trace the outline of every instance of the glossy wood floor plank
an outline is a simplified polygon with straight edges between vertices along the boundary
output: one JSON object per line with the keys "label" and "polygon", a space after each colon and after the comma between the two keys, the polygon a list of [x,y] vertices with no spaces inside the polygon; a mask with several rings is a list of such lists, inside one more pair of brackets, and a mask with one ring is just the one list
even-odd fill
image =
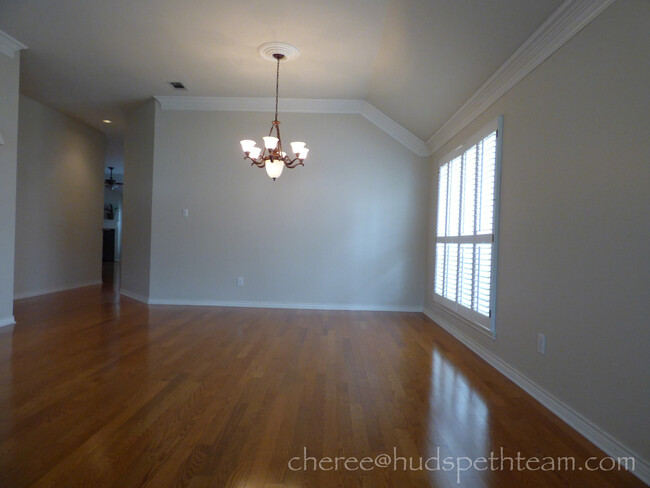
{"label": "glossy wood floor plank", "polygon": [[115,294],[110,286],[86,288],[17,301],[15,309],[18,326],[0,329],[0,486],[10,488],[37,487],[187,487],[191,488],[374,487],[639,487],[645,485],[626,472],[551,471],[465,471],[457,484],[456,472],[375,468],[371,471],[290,470],[287,462],[306,451],[315,458],[343,456],[361,458],[385,453],[425,459],[436,454],[475,458],[503,448],[509,456],[575,456],[578,467],[587,457],[605,455],[421,314],[147,306]]}

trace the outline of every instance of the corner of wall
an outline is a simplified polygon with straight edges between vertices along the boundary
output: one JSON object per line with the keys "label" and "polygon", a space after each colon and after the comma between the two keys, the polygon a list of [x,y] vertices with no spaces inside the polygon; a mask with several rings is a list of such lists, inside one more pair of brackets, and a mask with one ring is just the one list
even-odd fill
{"label": "corner of wall", "polygon": [[122,241],[122,289],[128,292],[127,296],[148,297],[150,292],[152,203],[153,191],[153,177],[156,107],[157,102],[152,98],[132,110],[127,115],[124,142],[124,171]]}
{"label": "corner of wall", "polygon": [[2,211],[0,215],[0,260],[0,321],[8,323],[13,321],[15,234],[17,163],[19,84],[20,49],[13,51],[13,57],[0,53],[0,114],[0,129],[4,142],[0,147],[0,207]]}

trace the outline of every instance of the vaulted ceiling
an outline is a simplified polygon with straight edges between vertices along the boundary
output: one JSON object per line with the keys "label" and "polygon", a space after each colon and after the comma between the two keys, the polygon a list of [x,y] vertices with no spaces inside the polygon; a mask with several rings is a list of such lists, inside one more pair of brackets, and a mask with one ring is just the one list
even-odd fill
{"label": "vaulted ceiling", "polygon": [[[561,4],[559,0],[262,0],[0,0],[0,29],[28,46],[21,56],[21,92],[105,131],[119,133],[126,110],[153,95],[176,95],[168,81],[182,81],[188,89],[186,96],[273,97],[275,68],[257,54],[257,47],[264,42],[281,41],[295,45],[301,52],[300,57],[282,66],[280,96],[289,98],[364,99],[423,140],[427,140],[538,27]],[[101,120],[109,117],[117,122],[110,128],[101,125]]]}

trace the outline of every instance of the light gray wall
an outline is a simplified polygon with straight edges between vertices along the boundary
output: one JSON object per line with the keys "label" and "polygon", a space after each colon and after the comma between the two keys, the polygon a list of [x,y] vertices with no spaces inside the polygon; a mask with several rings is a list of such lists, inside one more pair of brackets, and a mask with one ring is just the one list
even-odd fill
{"label": "light gray wall", "polygon": [[[426,229],[429,168],[426,159],[416,156],[358,115],[281,114],[283,141],[305,140],[311,151],[304,167],[285,171],[275,183],[264,172],[244,161],[238,140],[246,138],[259,139],[267,133],[273,115],[266,113],[159,111],[156,121],[151,272],[151,299],[158,300],[233,302],[282,306],[413,308],[422,307],[426,254]],[[245,287],[236,287],[237,276],[243,276]],[[189,208],[189,218],[182,217],[182,208]],[[129,217],[129,208],[125,205],[125,222]]]}
{"label": "light gray wall", "polygon": [[8,324],[13,322],[13,289],[15,234],[16,191],[17,167],[17,147],[19,91],[19,74],[20,52],[12,59],[0,53],[0,133],[5,141],[5,145],[0,145],[0,324]]}
{"label": "light gray wall", "polygon": [[[650,82],[650,2],[619,0],[432,157],[432,166],[436,169],[439,159],[492,119],[504,113],[501,206],[496,341],[448,317],[458,329],[646,460],[650,460],[649,396],[650,372],[648,360],[650,301],[649,291],[650,261],[650,112],[647,105]],[[547,355],[536,353],[537,332],[547,334]],[[428,276],[427,307],[436,311],[432,300],[433,276]],[[431,171],[434,191],[436,172]],[[433,270],[433,254],[428,269]]]}
{"label": "light gray wall", "polygon": [[16,215],[15,298],[41,294],[65,288],[101,282],[101,256],[103,192],[103,170],[105,137],[102,133],[33,100],[21,95],[19,115],[17,208]]}
{"label": "light gray wall", "polygon": [[125,159],[125,166],[123,194],[122,231],[122,243],[121,290],[145,300],[149,294],[151,244],[151,217],[152,185],[154,154],[155,103],[153,99],[137,107],[127,114],[124,145]]}

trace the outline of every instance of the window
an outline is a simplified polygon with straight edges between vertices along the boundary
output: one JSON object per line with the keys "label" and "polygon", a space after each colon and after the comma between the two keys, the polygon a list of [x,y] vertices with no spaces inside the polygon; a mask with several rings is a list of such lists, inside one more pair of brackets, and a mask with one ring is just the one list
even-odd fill
{"label": "window", "polygon": [[494,333],[496,285],[496,269],[501,133],[502,117],[500,117],[446,157],[442,159],[438,174],[438,207],[435,249],[434,300],[440,304],[475,324]]}

